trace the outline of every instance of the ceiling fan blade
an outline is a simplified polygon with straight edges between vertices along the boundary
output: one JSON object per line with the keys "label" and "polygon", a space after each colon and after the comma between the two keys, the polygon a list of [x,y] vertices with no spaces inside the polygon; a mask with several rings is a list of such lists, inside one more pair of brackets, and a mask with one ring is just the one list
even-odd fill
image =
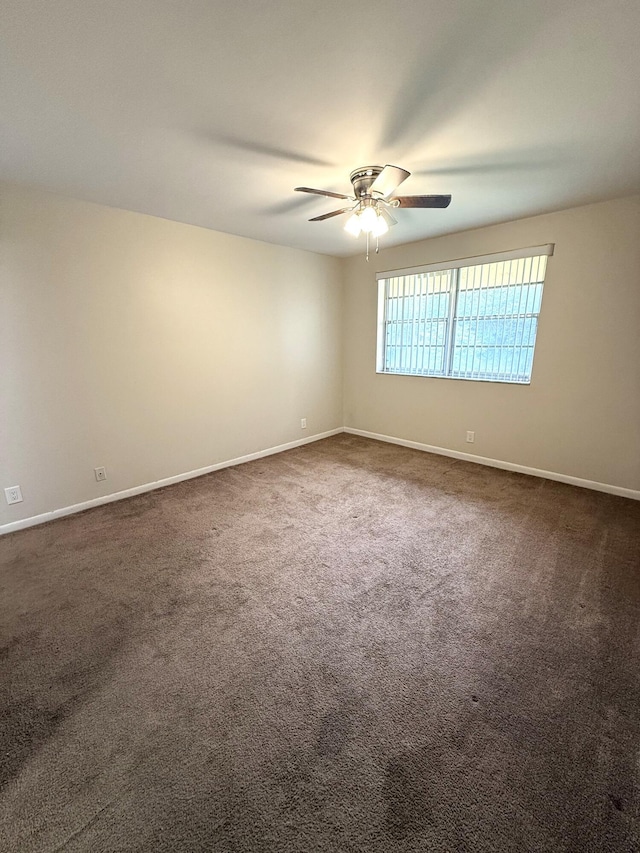
{"label": "ceiling fan blade", "polygon": [[391,165],[386,165],[369,188],[370,193],[380,193],[384,198],[389,195],[405,180],[409,177],[411,173],[399,167]]}
{"label": "ceiling fan blade", "polygon": [[448,207],[451,201],[451,195],[415,195],[413,196],[396,196],[388,200],[391,202],[399,202],[399,207],[404,208],[444,208]]}
{"label": "ceiling fan blade", "polygon": [[321,221],[348,211],[352,209],[349,206],[344,208],[340,209],[309,219],[310,222],[317,221]]}
{"label": "ceiling fan blade", "polygon": [[329,191],[322,190],[305,187],[296,187],[294,191],[310,193],[334,198],[343,199],[350,199],[350,196]]}

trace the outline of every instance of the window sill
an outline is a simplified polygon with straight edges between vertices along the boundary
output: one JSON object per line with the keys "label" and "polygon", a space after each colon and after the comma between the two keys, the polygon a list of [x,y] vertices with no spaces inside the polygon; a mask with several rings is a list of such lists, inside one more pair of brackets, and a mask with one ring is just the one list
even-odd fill
{"label": "window sill", "polygon": [[529,386],[531,383],[531,379],[527,380],[501,379],[482,377],[465,377],[437,374],[415,373],[408,371],[392,371],[376,370],[377,375],[393,376],[416,377],[460,381],[483,382],[493,384],[507,384],[521,386]]}

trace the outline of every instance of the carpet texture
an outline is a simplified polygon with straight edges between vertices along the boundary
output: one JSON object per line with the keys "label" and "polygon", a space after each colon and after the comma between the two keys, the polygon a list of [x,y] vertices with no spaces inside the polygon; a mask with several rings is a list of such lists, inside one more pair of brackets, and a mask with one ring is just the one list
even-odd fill
{"label": "carpet texture", "polygon": [[640,851],[640,503],[346,435],[340,436],[1,538],[0,849],[4,851],[221,851],[408,853],[412,851],[572,851]]}

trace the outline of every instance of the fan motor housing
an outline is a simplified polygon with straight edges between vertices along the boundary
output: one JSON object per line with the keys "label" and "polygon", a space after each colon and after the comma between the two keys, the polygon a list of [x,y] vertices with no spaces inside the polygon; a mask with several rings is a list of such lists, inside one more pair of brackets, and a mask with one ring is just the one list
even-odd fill
{"label": "fan motor housing", "polygon": [[384,167],[378,166],[368,166],[366,167],[360,167],[352,171],[350,175],[350,179],[353,186],[356,198],[366,197],[370,195],[369,190],[371,186],[377,177],[382,171]]}

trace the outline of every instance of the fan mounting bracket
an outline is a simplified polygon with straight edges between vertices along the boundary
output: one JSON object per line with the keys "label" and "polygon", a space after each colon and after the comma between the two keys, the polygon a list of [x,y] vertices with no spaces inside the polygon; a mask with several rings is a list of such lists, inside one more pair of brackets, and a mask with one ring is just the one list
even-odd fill
{"label": "fan mounting bracket", "polygon": [[350,180],[353,186],[356,199],[371,197],[369,190],[374,181],[383,170],[383,166],[367,166],[360,167],[352,171],[350,175]]}

